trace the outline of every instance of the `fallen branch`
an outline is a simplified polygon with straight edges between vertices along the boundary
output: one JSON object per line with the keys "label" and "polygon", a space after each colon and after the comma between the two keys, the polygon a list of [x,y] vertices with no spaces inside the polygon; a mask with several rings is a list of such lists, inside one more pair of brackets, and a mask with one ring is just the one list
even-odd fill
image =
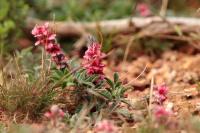
{"label": "fallen branch", "polygon": [[[134,17],[130,19],[109,20],[102,21],[96,22],[50,22],[50,25],[53,26],[59,36],[81,36],[85,34],[86,33],[95,32],[98,26],[99,27],[100,27],[102,34],[121,33],[125,32],[125,33],[129,32],[133,32],[137,29],[143,29],[147,28],[146,33],[144,34],[149,35],[161,33],[166,34],[173,32],[176,32],[177,29],[172,26],[178,26],[181,31],[184,32],[199,32],[200,30],[200,19],[194,18],[174,17],[167,17],[163,19],[163,18],[159,17],[155,17],[141,18]],[[27,27],[30,31],[36,24],[41,24],[45,22],[47,22],[36,19],[31,18],[27,19]]]}

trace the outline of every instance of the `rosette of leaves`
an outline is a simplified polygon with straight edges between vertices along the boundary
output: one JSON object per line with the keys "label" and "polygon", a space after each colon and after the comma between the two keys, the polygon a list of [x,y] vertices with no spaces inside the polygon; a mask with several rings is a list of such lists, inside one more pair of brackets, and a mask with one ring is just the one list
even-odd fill
{"label": "rosette of leaves", "polygon": [[80,110],[78,108],[84,104],[84,102],[91,102],[94,97],[94,96],[90,94],[92,93],[91,90],[99,88],[102,84],[102,82],[100,82],[97,84],[95,84],[96,79],[98,79],[98,77],[97,75],[93,75],[89,76],[84,69],[74,68],[76,69],[69,71],[71,70],[66,69],[62,70],[54,69],[52,72],[52,80],[55,84],[55,87],[57,87],[61,89],[61,96],[59,96],[58,102],[65,104],[66,107],[69,112],[72,113],[76,110]]}
{"label": "rosette of leaves", "polygon": [[[126,102],[125,101],[123,97],[127,89],[122,84],[119,79],[119,74],[115,73],[112,80],[108,78],[106,78],[103,80],[99,80],[99,75],[88,75],[85,69],[79,69],[77,66],[77,70],[75,69],[71,71],[67,70],[55,70],[52,75],[52,79],[54,83],[61,87],[63,91],[65,91],[67,95],[65,95],[61,101],[66,101],[63,103],[70,104],[70,106],[66,105],[68,110],[72,110],[70,109],[72,108],[76,110],[80,110],[80,108],[83,104],[87,103],[88,104],[95,104],[95,110],[99,110],[102,108],[106,107],[109,103],[113,103],[113,105],[117,105],[122,102]],[[76,108],[73,107],[76,106]],[[68,101],[65,100],[67,99]]]}

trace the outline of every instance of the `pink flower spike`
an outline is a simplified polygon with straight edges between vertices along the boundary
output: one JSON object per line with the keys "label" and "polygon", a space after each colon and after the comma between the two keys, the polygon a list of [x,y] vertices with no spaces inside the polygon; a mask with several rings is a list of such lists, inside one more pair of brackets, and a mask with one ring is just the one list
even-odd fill
{"label": "pink flower spike", "polygon": [[83,58],[83,66],[86,70],[88,75],[96,74],[100,75],[102,77],[104,76],[103,69],[105,65],[102,63],[102,59],[104,55],[101,51],[101,46],[100,44],[96,42],[92,42],[88,47],[88,49],[85,53],[84,57]]}
{"label": "pink flower spike", "polygon": [[168,87],[165,85],[159,85],[161,86],[157,86],[154,94],[155,98],[155,100],[161,104],[163,104],[163,102],[167,99]]}
{"label": "pink flower spike", "polygon": [[160,118],[165,118],[169,117],[172,113],[172,111],[167,109],[162,106],[157,106],[154,111],[154,115],[157,120],[162,119]]}
{"label": "pink flower spike", "polygon": [[57,43],[56,42],[56,34],[53,33],[49,26],[49,23],[45,23],[44,25],[38,26],[36,25],[33,29],[31,33],[32,33],[37,40],[35,44],[35,46],[39,45],[43,45],[47,53],[51,55],[51,59],[54,61],[57,66],[57,68],[62,69],[66,69],[64,68],[68,67],[66,58],[60,47],[61,46]]}
{"label": "pink flower spike", "polygon": [[118,133],[118,128],[114,125],[112,121],[107,120],[103,120],[98,123],[96,125],[94,129],[95,133]]}

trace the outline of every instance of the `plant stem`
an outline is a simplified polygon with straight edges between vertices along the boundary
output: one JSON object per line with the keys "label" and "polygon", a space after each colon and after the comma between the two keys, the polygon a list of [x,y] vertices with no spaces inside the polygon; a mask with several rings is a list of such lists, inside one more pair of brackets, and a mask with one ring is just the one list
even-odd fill
{"label": "plant stem", "polygon": [[152,106],[152,102],[153,98],[152,100],[153,94],[154,81],[154,77],[152,77],[151,82],[150,91],[149,104],[148,111],[150,119],[151,121],[152,119],[151,120],[152,117],[152,112],[151,114]]}

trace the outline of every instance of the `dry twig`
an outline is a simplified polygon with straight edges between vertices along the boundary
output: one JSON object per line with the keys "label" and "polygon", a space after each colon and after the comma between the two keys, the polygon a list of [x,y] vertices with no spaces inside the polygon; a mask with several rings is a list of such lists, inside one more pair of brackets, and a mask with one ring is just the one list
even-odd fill
{"label": "dry twig", "polygon": [[[149,17],[145,18],[137,17],[133,17],[131,20],[131,24],[130,22],[130,18],[125,19],[113,20],[107,20],[98,22],[98,26],[100,27],[103,34],[119,33],[126,32],[133,32],[135,28],[140,29],[142,29],[152,24],[151,29],[155,29],[150,31],[154,33],[155,33],[155,31],[162,33],[175,32],[175,29],[170,28],[166,25],[166,21],[171,24],[180,26],[183,32],[186,31],[195,31],[200,30],[200,19],[195,18],[175,17],[166,17],[164,21],[163,18],[159,17]],[[56,33],[62,36],[81,36],[84,34],[88,32],[95,32],[95,31],[97,27],[97,22],[50,22],[50,25],[55,26],[54,23],[56,24]],[[36,24],[41,24],[47,21],[38,20],[38,19],[29,18],[28,20],[27,18],[27,27],[30,31]]]}

